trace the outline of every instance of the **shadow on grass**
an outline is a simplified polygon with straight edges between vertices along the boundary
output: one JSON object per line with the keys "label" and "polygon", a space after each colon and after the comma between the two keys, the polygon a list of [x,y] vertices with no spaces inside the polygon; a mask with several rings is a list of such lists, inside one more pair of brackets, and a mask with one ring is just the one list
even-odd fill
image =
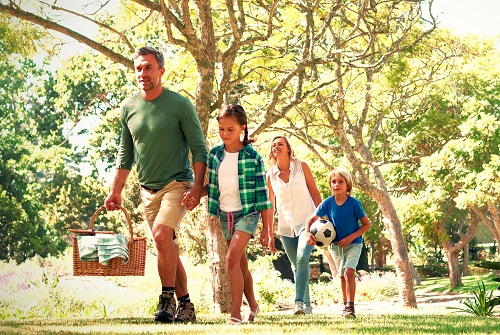
{"label": "shadow on grass", "polygon": [[343,319],[337,315],[317,314],[310,316],[295,316],[288,314],[277,314],[259,316],[258,323],[238,326],[225,325],[227,316],[220,316],[200,315],[196,324],[157,324],[150,318],[108,318],[99,320],[95,319],[44,319],[22,320],[5,320],[0,322],[0,334],[17,334],[28,335],[51,334],[67,335],[90,334],[96,335],[127,334],[208,334],[220,335],[229,334],[373,334],[453,334],[462,333],[473,334],[500,333],[500,317],[485,318],[457,315],[359,315],[357,319]]}
{"label": "shadow on grass", "polygon": [[448,277],[436,278],[431,278],[422,280],[422,284],[415,289],[428,291],[433,292],[440,292],[463,293],[469,293],[477,290],[477,283],[483,281],[484,281],[485,286],[488,291],[498,288],[498,283],[491,280],[497,276],[492,274],[490,275],[480,275],[468,276],[462,277],[463,286],[451,289],[450,284],[450,280]]}

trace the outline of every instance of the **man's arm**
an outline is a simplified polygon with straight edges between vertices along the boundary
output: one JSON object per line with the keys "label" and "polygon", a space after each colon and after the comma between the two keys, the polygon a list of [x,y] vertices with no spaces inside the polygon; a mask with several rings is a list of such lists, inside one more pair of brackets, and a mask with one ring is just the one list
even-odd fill
{"label": "man's arm", "polygon": [[203,188],[206,171],[207,166],[205,162],[194,162],[193,164],[194,180],[194,184],[192,189],[185,193],[181,204],[185,204],[187,209],[190,210],[194,209],[200,202],[200,200]]}
{"label": "man's arm", "polygon": [[104,204],[106,210],[111,211],[120,209],[122,204],[122,200],[121,193],[126,183],[130,170],[124,169],[116,169],[116,171],[112,186],[110,192],[106,198]]}

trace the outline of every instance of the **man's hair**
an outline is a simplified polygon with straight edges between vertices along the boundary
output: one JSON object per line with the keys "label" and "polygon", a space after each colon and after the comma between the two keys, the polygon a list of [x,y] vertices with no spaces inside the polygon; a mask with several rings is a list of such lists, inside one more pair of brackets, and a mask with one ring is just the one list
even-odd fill
{"label": "man's hair", "polygon": [[162,52],[154,48],[149,46],[145,46],[135,50],[134,57],[134,59],[136,59],[140,56],[142,56],[150,54],[154,55],[159,65],[159,69],[164,68],[164,57]]}

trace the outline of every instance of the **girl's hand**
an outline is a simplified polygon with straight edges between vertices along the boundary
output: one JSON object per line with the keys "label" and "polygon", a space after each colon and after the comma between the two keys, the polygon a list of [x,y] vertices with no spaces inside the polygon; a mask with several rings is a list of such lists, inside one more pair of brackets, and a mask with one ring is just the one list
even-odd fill
{"label": "girl's hand", "polygon": [[315,236],[311,233],[309,232],[305,232],[305,237],[308,244],[314,246],[316,245],[316,241],[317,241]]}
{"label": "girl's hand", "polygon": [[187,206],[185,207],[189,210],[191,210],[195,207],[196,200],[191,194],[189,191],[183,194],[183,199],[181,202],[181,206]]}
{"label": "girl's hand", "polygon": [[271,253],[273,253],[277,252],[277,250],[275,246],[275,242],[274,237],[273,235],[269,235],[268,238],[269,239],[269,243],[268,245]]}
{"label": "girl's hand", "polygon": [[269,237],[266,231],[262,230],[260,236],[260,242],[263,247],[265,247],[269,245]]}

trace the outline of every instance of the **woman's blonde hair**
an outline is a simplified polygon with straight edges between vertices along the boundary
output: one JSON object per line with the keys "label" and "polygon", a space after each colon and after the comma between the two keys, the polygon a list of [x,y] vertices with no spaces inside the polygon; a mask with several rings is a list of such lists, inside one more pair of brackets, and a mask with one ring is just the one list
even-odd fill
{"label": "woman's blonde hair", "polygon": [[296,160],[295,154],[287,137],[283,135],[279,135],[277,136],[276,136],[272,139],[271,144],[269,155],[268,157],[270,162],[272,162],[274,165],[277,161],[276,158],[273,156],[272,151],[272,145],[275,140],[280,138],[285,140],[287,147],[289,151],[288,153],[290,160]]}
{"label": "woman's blonde hair", "polygon": [[339,175],[345,180],[347,187],[347,194],[350,195],[353,186],[353,182],[351,174],[346,168],[339,167],[334,169],[329,173],[328,178],[328,185],[330,186],[332,179],[336,176],[334,175]]}

